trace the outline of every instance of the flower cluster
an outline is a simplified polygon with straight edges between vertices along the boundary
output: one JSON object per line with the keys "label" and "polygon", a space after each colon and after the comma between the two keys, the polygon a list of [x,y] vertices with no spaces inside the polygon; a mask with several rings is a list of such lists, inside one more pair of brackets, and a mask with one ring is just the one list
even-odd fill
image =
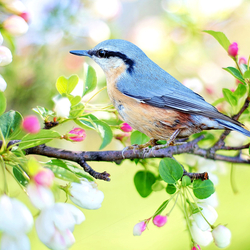
{"label": "flower cluster", "polygon": [[[9,14],[5,20],[3,22],[1,26],[9,35],[13,36],[17,36],[25,34],[28,30],[28,24],[27,24],[29,17],[28,19],[29,14],[27,10],[25,5],[19,0],[14,0],[10,1],[1,1],[1,7],[3,7],[5,11]],[[5,66],[11,63],[12,61],[12,54],[9,48],[3,45],[4,39],[1,33],[0,34],[0,66]],[[7,86],[7,84],[3,77],[0,74],[0,91],[4,92]]]}

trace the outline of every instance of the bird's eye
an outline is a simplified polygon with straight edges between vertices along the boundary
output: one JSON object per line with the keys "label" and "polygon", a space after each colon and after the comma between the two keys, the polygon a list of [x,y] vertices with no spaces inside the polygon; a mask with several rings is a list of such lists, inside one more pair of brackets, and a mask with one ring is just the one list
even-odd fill
{"label": "bird's eye", "polygon": [[103,50],[98,50],[97,52],[97,56],[100,58],[104,58],[106,56],[106,52]]}

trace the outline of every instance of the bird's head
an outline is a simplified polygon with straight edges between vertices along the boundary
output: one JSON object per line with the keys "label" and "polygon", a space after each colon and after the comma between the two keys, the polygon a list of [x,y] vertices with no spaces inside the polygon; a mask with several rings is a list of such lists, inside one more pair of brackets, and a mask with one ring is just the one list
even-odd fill
{"label": "bird's head", "polygon": [[109,71],[120,67],[124,65],[128,73],[132,74],[137,63],[143,60],[146,56],[142,50],[132,43],[124,40],[118,39],[110,39],[112,40],[107,40],[100,43],[92,49],[88,50],[74,50],[69,52],[79,56],[87,56],[93,59],[103,69],[105,73],[109,73]]}

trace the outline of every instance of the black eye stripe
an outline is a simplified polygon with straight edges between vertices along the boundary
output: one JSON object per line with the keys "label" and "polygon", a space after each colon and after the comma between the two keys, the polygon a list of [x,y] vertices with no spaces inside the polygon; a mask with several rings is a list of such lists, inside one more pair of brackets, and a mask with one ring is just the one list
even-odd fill
{"label": "black eye stripe", "polygon": [[133,68],[135,64],[134,60],[133,60],[129,58],[124,54],[120,52],[113,51],[109,51],[101,49],[93,51],[89,51],[89,53],[91,56],[93,55],[99,58],[104,58],[117,57],[123,60],[124,62],[128,67],[128,69],[126,69],[130,72],[128,73],[132,73],[134,69],[135,68]]}

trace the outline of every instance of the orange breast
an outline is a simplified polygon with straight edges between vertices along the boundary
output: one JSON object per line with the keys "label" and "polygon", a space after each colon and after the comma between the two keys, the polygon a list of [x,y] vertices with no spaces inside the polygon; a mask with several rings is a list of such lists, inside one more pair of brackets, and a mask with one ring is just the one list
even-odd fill
{"label": "orange breast", "polygon": [[106,74],[107,80],[107,86],[108,94],[113,104],[118,111],[122,119],[130,125],[135,129],[140,131],[145,134],[151,138],[164,140],[169,138],[173,134],[176,129],[183,129],[178,136],[180,138],[189,136],[194,133],[200,132],[202,130],[196,126],[192,120],[192,117],[188,114],[183,113],[172,109],[165,109],[152,106],[138,101],[121,93],[116,87],[116,82],[120,75],[126,70],[126,66],[124,64],[120,67],[112,70]]}

